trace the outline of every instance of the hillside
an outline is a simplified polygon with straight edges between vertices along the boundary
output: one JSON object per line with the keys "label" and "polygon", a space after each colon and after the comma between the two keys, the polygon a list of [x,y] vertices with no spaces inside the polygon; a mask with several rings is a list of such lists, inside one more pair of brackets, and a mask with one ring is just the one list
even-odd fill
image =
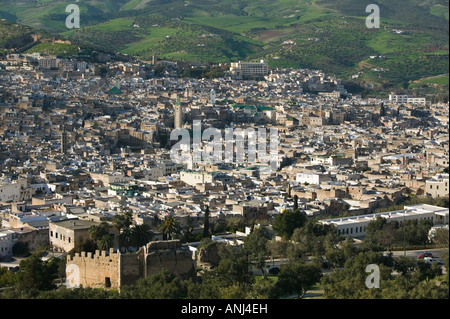
{"label": "hillside", "polygon": [[5,0],[0,2],[0,18],[57,33],[69,39],[94,43],[107,49],[135,56],[147,60],[154,54],[166,59],[211,62],[228,62],[238,60],[266,58],[271,66],[319,68],[366,87],[383,88],[400,88],[417,87],[417,81],[423,79],[448,73],[448,0],[379,0],[381,19],[381,29],[368,29],[365,25],[366,14],[365,9],[373,0],[223,0],[219,1],[207,0],[192,1],[184,0],[158,0],[80,1],[81,29],[70,30],[65,27],[67,1],[38,0],[22,2]]}

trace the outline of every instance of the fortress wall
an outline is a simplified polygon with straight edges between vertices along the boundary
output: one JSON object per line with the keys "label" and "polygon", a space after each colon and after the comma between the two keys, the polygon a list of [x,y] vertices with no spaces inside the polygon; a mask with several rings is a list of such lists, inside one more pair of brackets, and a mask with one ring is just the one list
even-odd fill
{"label": "fortress wall", "polygon": [[79,254],[78,253],[73,257],[68,256],[67,265],[74,264],[78,266],[79,272],[79,284],[84,287],[119,289],[119,267],[120,253],[110,249],[110,252],[96,250],[95,254],[83,252]]}
{"label": "fortress wall", "polygon": [[125,254],[121,254],[120,259],[120,285],[129,285],[133,284],[140,278],[144,278],[145,276],[144,258],[145,253],[145,249],[141,248],[138,252],[134,253]]}
{"label": "fortress wall", "polygon": [[80,285],[85,287],[115,289],[119,290],[122,285],[130,285],[135,283],[138,279],[157,274],[163,269],[173,273],[181,279],[195,278],[196,272],[195,266],[192,256],[192,252],[186,247],[182,247],[181,242],[177,240],[161,241],[152,242],[141,248],[137,252],[123,254],[110,248],[109,252],[97,250],[94,254],[87,252],[76,253],[73,257],[67,256],[66,274],[68,278],[74,276],[74,267]]}

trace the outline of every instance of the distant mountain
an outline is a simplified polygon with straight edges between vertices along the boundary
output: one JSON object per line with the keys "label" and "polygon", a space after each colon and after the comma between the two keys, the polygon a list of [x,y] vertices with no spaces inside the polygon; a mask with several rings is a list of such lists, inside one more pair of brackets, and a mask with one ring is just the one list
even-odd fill
{"label": "distant mountain", "polygon": [[[318,68],[363,85],[381,88],[407,88],[415,81],[448,73],[448,63],[449,9],[448,0],[206,0],[118,0],[96,1],[84,0],[74,3],[79,5],[81,12],[81,28],[69,30],[65,25],[67,1],[56,0],[12,1],[0,1],[0,18],[56,33],[69,39],[93,43],[107,49],[135,56],[145,60],[154,55],[168,59],[190,61],[225,62],[266,58],[271,66]],[[366,6],[373,3],[380,7],[381,24],[379,29],[367,29],[365,22],[367,15]]]}

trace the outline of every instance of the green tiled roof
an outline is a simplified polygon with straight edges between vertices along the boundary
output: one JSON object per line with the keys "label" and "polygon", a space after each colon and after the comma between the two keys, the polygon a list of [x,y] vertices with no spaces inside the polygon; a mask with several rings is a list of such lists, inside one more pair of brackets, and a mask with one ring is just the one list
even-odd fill
{"label": "green tiled roof", "polygon": [[120,89],[115,86],[114,87],[110,89],[107,93],[110,94],[121,94],[123,93]]}
{"label": "green tiled roof", "polygon": [[255,109],[259,112],[267,111],[271,111],[275,109],[274,108],[262,105],[255,105],[257,106],[252,105],[234,104],[231,106],[234,108],[245,109],[249,108],[250,109]]}

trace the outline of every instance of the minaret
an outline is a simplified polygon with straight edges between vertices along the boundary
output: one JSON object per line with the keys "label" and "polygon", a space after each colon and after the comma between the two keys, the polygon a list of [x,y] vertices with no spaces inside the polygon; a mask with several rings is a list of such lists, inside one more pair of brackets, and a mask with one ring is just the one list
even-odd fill
{"label": "minaret", "polygon": [[174,110],[174,129],[181,128],[183,124],[183,113],[181,103],[179,98],[177,98],[177,102],[175,103]]}
{"label": "minaret", "polygon": [[212,105],[215,105],[216,101],[215,103],[216,93],[214,89],[213,88],[210,92],[210,101]]}

